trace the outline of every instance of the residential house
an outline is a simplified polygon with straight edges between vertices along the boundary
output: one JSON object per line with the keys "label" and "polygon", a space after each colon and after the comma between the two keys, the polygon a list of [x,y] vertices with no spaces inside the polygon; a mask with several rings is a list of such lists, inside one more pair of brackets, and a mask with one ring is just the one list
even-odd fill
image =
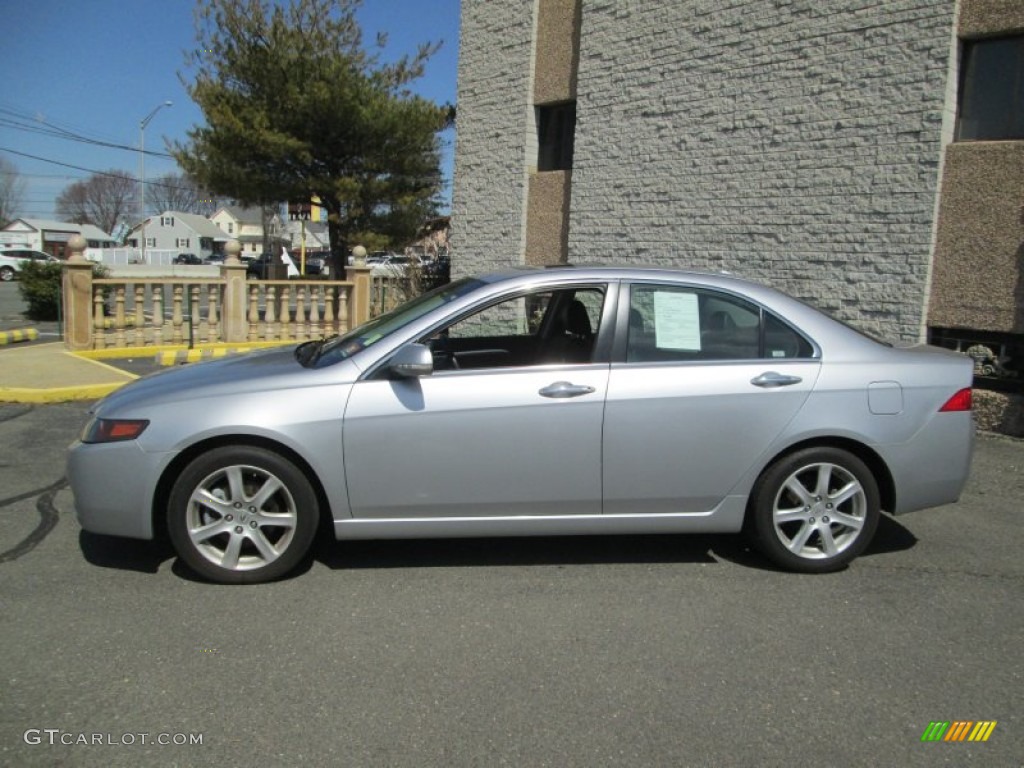
{"label": "residential house", "polygon": [[301,249],[304,240],[306,251],[327,252],[331,249],[327,222],[311,221],[297,221],[286,221],[284,232],[289,250],[298,253]]}
{"label": "residential house", "polygon": [[[208,258],[212,255],[222,253],[224,245],[230,238],[208,219],[200,215],[173,211],[167,211],[161,214],[148,217],[145,223],[146,250],[195,254],[203,258]],[[129,235],[128,242],[134,247],[138,247],[141,241],[143,225],[134,227]]]}
{"label": "residential house", "polygon": [[266,231],[270,244],[274,245],[287,240],[281,216],[275,211],[264,217],[263,209],[256,207],[224,206],[209,218],[224,234],[240,242],[243,255],[257,255],[265,250],[264,223],[266,221]]}
{"label": "residential house", "polygon": [[72,236],[78,234],[85,238],[90,248],[109,248],[118,245],[113,237],[91,224],[78,224],[48,220],[18,218],[0,230],[0,245],[18,245],[48,253],[58,258],[66,258],[66,244]]}

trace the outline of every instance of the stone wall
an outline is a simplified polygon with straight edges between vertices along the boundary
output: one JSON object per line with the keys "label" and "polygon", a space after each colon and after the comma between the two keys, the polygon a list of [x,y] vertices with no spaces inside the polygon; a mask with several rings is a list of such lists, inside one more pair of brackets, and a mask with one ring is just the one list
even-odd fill
{"label": "stone wall", "polygon": [[726,270],[776,285],[871,330],[908,340],[921,339],[937,185],[948,57],[952,46],[954,4],[948,0],[891,0],[883,4],[862,0],[759,2],[755,13],[749,0],[679,3],[655,3],[594,0],[584,3],[578,81],[577,130],[569,240],[569,260],[674,264],[702,269]]}
{"label": "stone wall", "polygon": [[457,98],[458,114],[452,212],[452,276],[481,273],[512,264],[521,264],[524,254],[528,147],[537,154],[531,92],[533,49],[533,3],[529,0],[463,0],[460,36],[460,53]]}
{"label": "stone wall", "polygon": [[1024,334],[1024,141],[966,142],[952,144],[947,148],[928,324],[934,326]]}
{"label": "stone wall", "polygon": [[[886,336],[915,340],[922,338],[955,4],[952,0],[830,0],[647,2],[643,0],[583,0],[577,87],[577,122],[568,240],[570,261],[666,264],[734,272],[773,284]],[[456,180],[453,213],[458,240],[457,271],[463,273],[524,262],[524,244],[518,230],[526,206],[524,176],[535,155],[530,94],[532,3],[469,1],[463,5]]]}

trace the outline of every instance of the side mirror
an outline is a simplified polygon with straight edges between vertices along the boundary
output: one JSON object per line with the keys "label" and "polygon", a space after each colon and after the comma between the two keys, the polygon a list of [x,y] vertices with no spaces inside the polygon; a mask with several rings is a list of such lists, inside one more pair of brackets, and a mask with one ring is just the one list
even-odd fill
{"label": "side mirror", "polygon": [[434,369],[432,353],[428,347],[422,344],[414,343],[402,347],[395,353],[389,365],[389,370],[394,374],[403,378],[415,378],[432,375]]}

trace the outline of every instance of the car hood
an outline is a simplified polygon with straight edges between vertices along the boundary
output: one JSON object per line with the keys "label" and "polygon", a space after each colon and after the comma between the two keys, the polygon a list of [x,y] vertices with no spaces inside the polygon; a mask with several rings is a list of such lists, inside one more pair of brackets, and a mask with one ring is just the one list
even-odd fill
{"label": "car hood", "polygon": [[189,402],[204,398],[240,395],[257,392],[278,392],[287,397],[302,396],[287,391],[351,382],[358,374],[358,370],[347,361],[322,369],[304,368],[295,358],[295,345],[253,352],[242,355],[177,367],[150,375],[132,382],[98,402],[91,411],[99,416],[118,415],[129,418],[131,412],[155,402],[165,405],[178,401]]}

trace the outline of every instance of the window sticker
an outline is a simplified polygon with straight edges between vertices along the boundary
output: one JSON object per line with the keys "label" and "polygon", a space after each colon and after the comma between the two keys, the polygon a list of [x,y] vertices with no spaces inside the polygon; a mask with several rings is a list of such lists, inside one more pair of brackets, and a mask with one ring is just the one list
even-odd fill
{"label": "window sticker", "polygon": [[654,297],[656,344],[657,348],[697,351],[701,351],[700,324],[698,298],[695,293],[663,292],[655,292]]}

